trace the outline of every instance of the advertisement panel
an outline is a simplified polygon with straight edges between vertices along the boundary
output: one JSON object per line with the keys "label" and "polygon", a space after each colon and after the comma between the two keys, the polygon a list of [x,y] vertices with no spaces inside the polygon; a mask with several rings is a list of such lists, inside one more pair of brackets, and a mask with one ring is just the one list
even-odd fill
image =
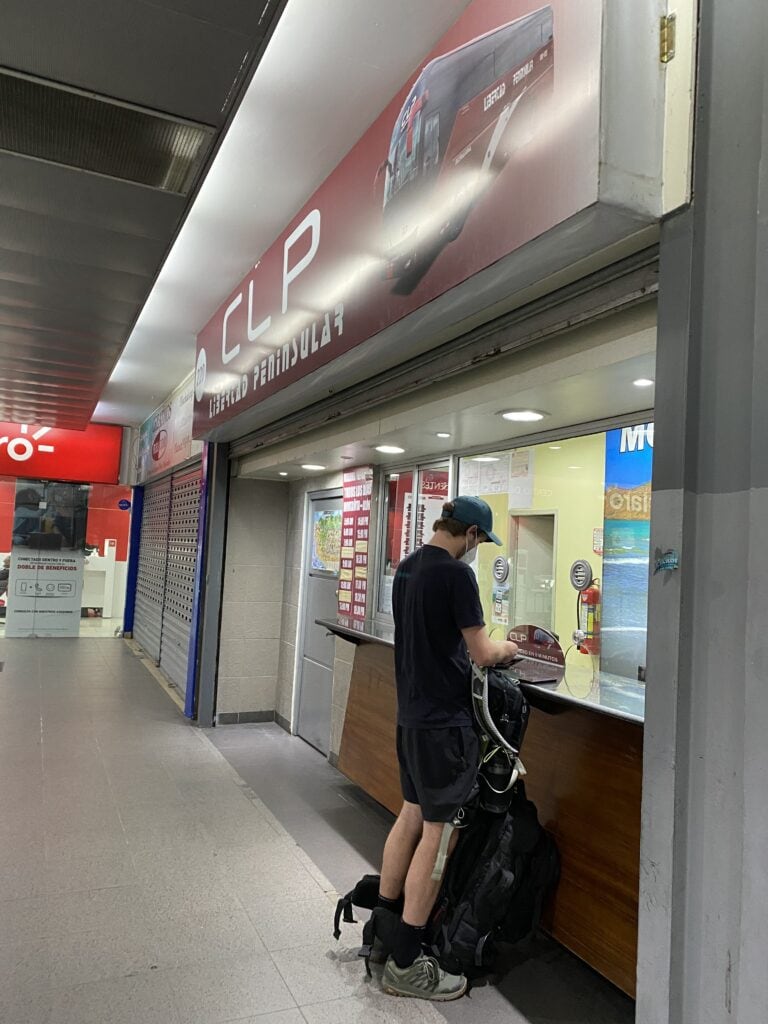
{"label": "advertisement panel", "polygon": [[113,484],[118,483],[122,440],[122,427],[91,424],[83,431],[70,430],[7,422],[0,422],[0,475],[23,478]]}
{"label": "advertisement panel", "polygon": [[195,437],[200,437],[315,371],[597,201],[599,156],[599,112],[602,4],[596,0],[574,4],[564,0],[476,0],[426,58],[409,81],[227,299],[199,336],[195,383]]}
{"label": "advertisement panel", "polygon": [[649,423],[612,430],[606,434],[605,503],[603,536],[601,652],[601,670],[637,679],[638,669],[645,666],[647,630],[647,609],[649,577],[651,493],[654,423]]}
{"label": "advertisement panel", "polygon": [[203,444],[193,440],[194,390],[193,374],[192,373],[140,427],[140,439],[138,477],[140,483],[169,471],[200,453]]}
{"label": "advertisement panel", "polygon": [[373,467],[367,466],[343,471],[342,529],[341,554],[338,599],[338,613],[358,622],[365,620],[368,585],[368,573],[371,500],[373,487]]}
{"label": "advertisement panel", "polygon": [[19,480],[16,485],[11,554],[7,586],[6,637],[56,637],[79,635],[85,554],[88,500],[90,489],[87,485],[57,482]]}

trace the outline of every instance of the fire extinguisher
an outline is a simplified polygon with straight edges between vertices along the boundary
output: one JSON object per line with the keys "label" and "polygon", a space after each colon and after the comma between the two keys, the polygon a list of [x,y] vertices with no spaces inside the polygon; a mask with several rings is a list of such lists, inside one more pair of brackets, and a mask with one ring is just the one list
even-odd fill
{"label": "fire extinguisher", "polygon": [[577,591],[577,627],[573,634],[574,644],[580,652],[595,655],[600,654],[600,635],[601,595],[599,581],[593,577],[591,565],[585,560],[578,560],[571,565],[570,575],[571,583]]}
{"label": "fire extinguisher", "polygon": [[588,588],[580,592],[579,599],[579,631],[584,637],[577,645],[580,652],[595,655],[600,654],[600,634],[601,596],[599,580],[593,580]]}

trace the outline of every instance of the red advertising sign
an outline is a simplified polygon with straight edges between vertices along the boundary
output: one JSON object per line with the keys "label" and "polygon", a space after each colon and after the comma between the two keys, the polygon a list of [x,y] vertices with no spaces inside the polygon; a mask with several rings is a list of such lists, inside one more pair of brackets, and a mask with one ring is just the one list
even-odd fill
{"label": "red advertising sign", "polygon": [[357,621],[365,620],[368,586],[368,563],[371,501],[373,482],[373,467],[359,467],[343,472],[342,533],[338,606],[339,614]]}
{"label": "red advertising sign", "polygon": [[[201,437],[289,385],[303,379],[596,201],[599,159],[599,87],[602,3],[595,1],[475,0],[399,93],[227,299],[199,336],[195,384],[195,437]],[[385,354],[392,365],[409,354],[394,348]]]}
{"label": "red advertising sign", "polygon": [[83,431],[43,427],[27,424],[0,422],[0,476],[93,483],[114,484],[118,483],[122,440],[122,427],[91,424]]}

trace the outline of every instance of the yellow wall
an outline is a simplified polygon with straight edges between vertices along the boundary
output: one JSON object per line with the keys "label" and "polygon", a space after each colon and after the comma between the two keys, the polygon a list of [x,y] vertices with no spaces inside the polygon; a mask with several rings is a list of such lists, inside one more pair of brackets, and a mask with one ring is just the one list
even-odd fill
{"label": "yellow wall", "polygon": [[[493,509],[495,531],[504,542],[504,546],[482,545],[478,555],[478,571],[481,596],[489,629],[493,629],[492,617],[493,561],[499,554],[508,557],[509,512],[541,511],[554,512],[556,517],[555,585],[553,594],[554,614],[554,630],[559,636],[564,650],[570,646],[572,633],[576,626],[576,593],[569,581],[570,566],[577,558],[585,558],[591,563],[596,578],[602,576],[602,557],[593,553],[593,530],[602,529],[605,456],[605,435],[599,434],[558,442],[558,450],[547,444],[529,448],[533,458],[533,499],[529,509],[512,507],[507,494],[481,495]],[[501,638],[503,630],[497,626],[492,634],[496,639]]]}

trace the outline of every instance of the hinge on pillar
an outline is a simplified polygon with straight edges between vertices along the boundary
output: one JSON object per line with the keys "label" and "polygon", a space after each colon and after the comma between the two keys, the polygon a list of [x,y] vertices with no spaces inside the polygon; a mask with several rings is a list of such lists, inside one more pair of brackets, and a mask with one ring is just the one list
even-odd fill
{"label": "hinge on pillar", "polygon": [[660,18],[660,41],[659,58],[661,63],[665,64],[670,62],[675,57],[676,31],[676,13],[671,13]]}

